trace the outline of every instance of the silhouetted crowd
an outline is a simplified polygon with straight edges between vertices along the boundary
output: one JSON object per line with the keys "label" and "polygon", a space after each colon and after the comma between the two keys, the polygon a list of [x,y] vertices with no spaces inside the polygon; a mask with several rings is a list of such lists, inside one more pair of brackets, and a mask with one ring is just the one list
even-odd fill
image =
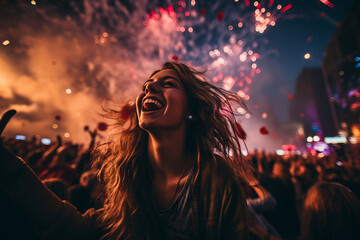
{"label": "silhouetted crowd", "polygon": [[[358,228],[360,217],[359,203],[360,191],[360,167],[359,152],[358,148],[347,149],[343,146],[334,146],[330,155],[321,157],[317,155],[305,154],[301,155],[291,154],[281,156],[262,152],[255,151],[246,156],[252,164],[257,181],[250,187],[245,187],[249,212],[250,239],[343,239],[355,239],[357,238],[345,238],[345,234],[351,234],[360,238]],[[98,209],[102,207],[102,189],[96,177],[100,164],[92,164],[92,153],[96,134],[91,134],[92,139],[89,146],[64,142],[60,137],[50,145],[41,144],[38,139],[34,138],[30,140],[3,139],[3,144],[16,155],[22,158],[40,178],[47,187],[61,199],[69,201],[82,213],[91,208]],[[11,199],[0,188],[1,205],[3,216],[0,223],[3,228],[0,233],[4,236],[11,236],[15,239],[20,239],[27,235],[26,239],[36,239],[36,234],[31,231],[31,219],[27,219],[22,213],[18,212],[15,206],[11,206]],[[21,233],[15,231],[21,228]]]}

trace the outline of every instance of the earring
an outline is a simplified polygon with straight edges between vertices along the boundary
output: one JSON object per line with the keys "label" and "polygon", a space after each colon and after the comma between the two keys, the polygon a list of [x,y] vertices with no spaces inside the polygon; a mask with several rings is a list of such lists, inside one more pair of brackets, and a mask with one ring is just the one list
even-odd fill
{"label": "earring", "polygon": [[193,117],[190,113],[188,116],[189,121],[190,120],[194,119],[193,118]]}

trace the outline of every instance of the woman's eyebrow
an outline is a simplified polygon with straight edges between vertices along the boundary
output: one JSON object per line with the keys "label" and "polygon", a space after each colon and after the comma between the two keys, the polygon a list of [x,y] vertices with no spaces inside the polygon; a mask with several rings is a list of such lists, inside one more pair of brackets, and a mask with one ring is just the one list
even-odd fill
{"label": "woman's eyebrow", "polygon": [[[176,78],[172,76],[162,76],[164,77],[160,77],[160,78],[156,80],[159,81],[163,81],[167,79],[173,79],[177,81],[177,82],[181,84],[179,80]],[[155,80],[153,79],[149,78],[151,79],[146,80],[144,83],[144,85],[149,82],[153,82]]]}

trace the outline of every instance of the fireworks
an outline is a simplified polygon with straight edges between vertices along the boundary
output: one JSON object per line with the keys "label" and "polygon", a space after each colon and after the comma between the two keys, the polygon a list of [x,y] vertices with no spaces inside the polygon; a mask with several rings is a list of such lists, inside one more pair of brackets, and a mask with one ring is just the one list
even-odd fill
{"label": "fireworks", "polygon": [[[205,66],[199,70],[208,69],[207,79],[213,83],[228,90],[236,93],[246,101],[252,100],[253,84],[261,81],[261,57],[269,52],[264,34],[276,25],[277,21],[285,16],[290,11],[291,7],[286,0],[280,2],[286,7],[279,6],[279,0],[261,0],[227,1],[224,5],[217,1],[192,0],[168,1],[156,1],[140,0],[138,1],[116,1],[116,4],[99,4],[95,1],[57,1],[44,5],[34,1],[26,1],[16,5],[24,15],[19,15],[19,19],[9,32],[3,35],[2,44],[4,51],[24,52],[28,57],[16,63],[24,67],[17,73],[9,68],[4,76],[5,82],[3,89],[23,89],[21,93],[30,103],[39,102],[44,118],[37,128],[44,126],[59,134],[70,133],[73,140],[82,134],[78,129],[79,124],[94,127],[99,122],[90,111],[103,99],[113,99],[118,102],[130,99],[139,91],[141,85],[151,72],[166,61],[180,61],[196,67]],[[55,124],[53,116],[60,112],[63,121],[57,118]],[[248,118],[254,116],[238,108]],[[30,72],[26,77],[19,74],[24,72]],[[2,68],[8,60],[0,63]],[[127,119],[128,114],[124,114],[122,118]],[[9,93],[8,99],[13,96]],[[27,89],[22,88],[26,84]]]}
{"label": "fireworks", "polygon": [[239,92],[244,99],[249,100],[250,98],[249,94],[241,94],[244,92],[249,92],[251,83],[259,77],[255,76],[261,73],[260,65],[257,63],[265,49],[264,39],[259,35],[266,31],[269,27],[275,26],[277,20],[283,16],[293,5],[289,4],[284,7],[275,4],[274,0],[268,1],[244,1],[242,4],[235,1],[234,5],[227,5],[221,8],[217,6],[213,6],[209,8],[199,8],[193,1],[191,5],[187,5],[184,1],[179,1],[176,5],[151,11],[144,22],[145,26],[153,31],[157,30],[156,35],[165,36],[169,39],[176,37],[177,43],[174,48],[168,48],[168,46],[160,46],[161,52],[171,60],[175,60],[181,59],[181,61],[190,62],[194,65],[209,65],[211,72],[211,78],[213,82],[230,91]]}

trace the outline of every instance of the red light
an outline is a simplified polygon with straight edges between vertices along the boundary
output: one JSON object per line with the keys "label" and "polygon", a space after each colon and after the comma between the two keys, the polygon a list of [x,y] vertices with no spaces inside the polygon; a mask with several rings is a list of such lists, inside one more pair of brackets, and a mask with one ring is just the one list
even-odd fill
{"label": "red light", "polygon": [[285,12],[291,8],[292,8],[292,4],[288,4],[288,5],[283,8],[282,8],[281,12],[284,13]]}

